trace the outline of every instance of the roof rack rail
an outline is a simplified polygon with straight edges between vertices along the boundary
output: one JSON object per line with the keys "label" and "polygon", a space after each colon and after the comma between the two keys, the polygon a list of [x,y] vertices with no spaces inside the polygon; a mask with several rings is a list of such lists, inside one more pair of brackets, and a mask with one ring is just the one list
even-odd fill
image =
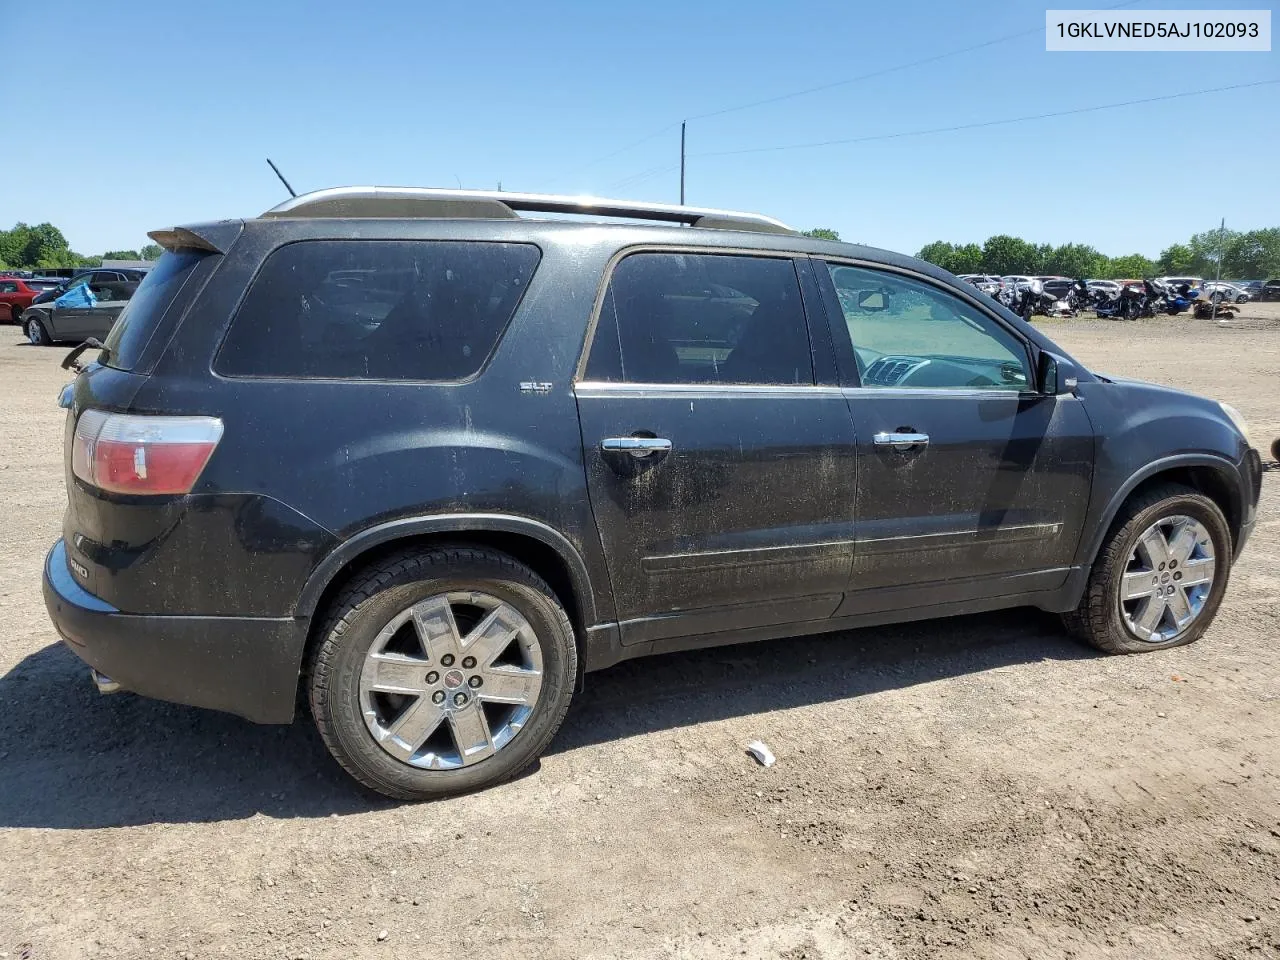
{"label": "roof rack rail", "polygon": [[517,211],[578,214],[682,223],[695,227],[795,235],[795,230],[778,220],[758,214],[723,210],[582,196],[551,195],[430,188],[354,186],[324,189],[292,198],[265,212],[262,217],[426,218],[509,219],[519,216]]}

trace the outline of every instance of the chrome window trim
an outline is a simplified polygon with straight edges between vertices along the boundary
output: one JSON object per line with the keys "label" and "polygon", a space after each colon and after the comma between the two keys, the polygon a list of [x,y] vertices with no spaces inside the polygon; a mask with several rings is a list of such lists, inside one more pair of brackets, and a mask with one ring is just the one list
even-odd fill
{"label": "chrome window trim", "polygon": [[598,381],[576,381],[573,386],[576,395],[584,397],[649,398],[658,395],[670,399],[695,399],[718,395],[787,399],[842,398],[844,388],[826,385],[806,384],[793,385],[743,384],[683,384]]}
{"label": "chrome window trim", "polygon": [[982,398],[986,399],[1003,398],[1015,401],[1030,397],[1044,396],[1038,393],[990,388],[983,389],[970,387],[947,388],[943,387],[906,387],[846,386],[841,388],[846,398],[852,400],[871,397],[933,398],[946,399],[969,398]]}
{"label": "chrome window trim", "polygon": [[[915,270],[886,263],[858,258],[835,255],[830,256],[811,254],[810,259],[826,264],[833,263],[898,274],[909,279],[916,280],[950,295],[970,305],[980,313],[988,317],[1023,345],[1029,378],[1035,378],[1036,372],[1032,343],[1023,332],[1011,326],[1007,320],[992,310],[969,291],[947,285],[938,279]],[[1014,395],[1041,395],[1037,389],[1030,389]],[[839,319],[843,321],[847,330],[847,321],[842,312]],[[834,279],[828,270],[828,278],[834,287]],[[969,284],[963,284],[976,293],[976,289]],[[1029,386],[1039,386],[1029,380]],[[948,395],[955,395],[955,391],[948,391]]]}

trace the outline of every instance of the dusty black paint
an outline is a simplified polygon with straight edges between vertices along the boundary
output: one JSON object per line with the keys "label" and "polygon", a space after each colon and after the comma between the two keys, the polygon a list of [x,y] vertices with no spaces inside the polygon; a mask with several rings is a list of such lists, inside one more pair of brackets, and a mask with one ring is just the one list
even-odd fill
{"label": "dusty black paint", "polygon": [[[547,577],[572,592],[588,670],[653,651],[1024,604],[1060,611],[1075,606],[1089,563],[1125,495],[1154,472],[1180,470],[1182,479],[1211,478],[1241,544],[1254,522],[1259,465],[1227,417],[1214,402],[1147,384],[1098,380],[1034,328],[936,267],[888,252],[791,236],[677,228],[522,221],[268,219],[192,227],[190,235],[209,241],[200,276],[165,313],[133,374],[94,364],[75,381],[73,408],[219,416],[224,436],[191,497],[160,500],[105,496],[68,476],[67,553],[86,574],[75,588],[69,570],[45,571],[49,613],[81,657],[138,691],[275,721],[291,716],[299,663],[316,605],[364,556],[406,537],[520,536],[561,558],[562,572]],[[215,375],[210,364],[248,284],[270,251],[298,239],[516,240],[538,245],[543,260],[497,349],[477,376],[457,383],[230,379]],[[712,387],[613,391],[573,382],[608,265],[636,246],[768,252],[796,257],[810,332],[816,383],[783,391]],[[864,390],[834,326],[830,280],[807,257],[870,263],[929,280],[991,315],[1022,339],[1035,366],[1050,351],[1079,382],[1073,393],[983,396]],[[600,439],[640,432],[672,439],[672,453],[642,466],[600,453]],[[925,451],[891,454],[868,443],[872,432],[915,426],[934,438]]]}

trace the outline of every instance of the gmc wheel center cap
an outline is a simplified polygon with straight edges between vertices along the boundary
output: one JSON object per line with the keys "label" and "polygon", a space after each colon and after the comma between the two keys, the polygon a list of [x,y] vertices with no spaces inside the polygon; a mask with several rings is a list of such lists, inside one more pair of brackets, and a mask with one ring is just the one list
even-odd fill
{"label": "gmc wheel center cap", "polygon": [[460,670],[454,669],[446,673],[444,677],[444,685],[450,689],[455,689],[461,686],[464,682],[464,675]]}

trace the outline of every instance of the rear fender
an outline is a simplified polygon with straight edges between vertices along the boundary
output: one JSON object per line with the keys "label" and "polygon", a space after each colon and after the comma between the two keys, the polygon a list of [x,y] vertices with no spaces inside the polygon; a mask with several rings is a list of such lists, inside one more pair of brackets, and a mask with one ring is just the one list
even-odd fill
{"label": "rear fender", "polygon": [[511,533],[530,537],[543,543],[556,552],[568,570],[582,622],[589,625],[595,622],[596,610],[587,568],[580,554],[568,539],[548,525],[525,517],[482,513],[462,513],[403,518],[376,525],[352,536],[324,558],[308,579],[299,597],[295,612],[298,617],[312,617],[326,589],[343,569],[374,548],[393,542],[427,534],[479,532]]}

